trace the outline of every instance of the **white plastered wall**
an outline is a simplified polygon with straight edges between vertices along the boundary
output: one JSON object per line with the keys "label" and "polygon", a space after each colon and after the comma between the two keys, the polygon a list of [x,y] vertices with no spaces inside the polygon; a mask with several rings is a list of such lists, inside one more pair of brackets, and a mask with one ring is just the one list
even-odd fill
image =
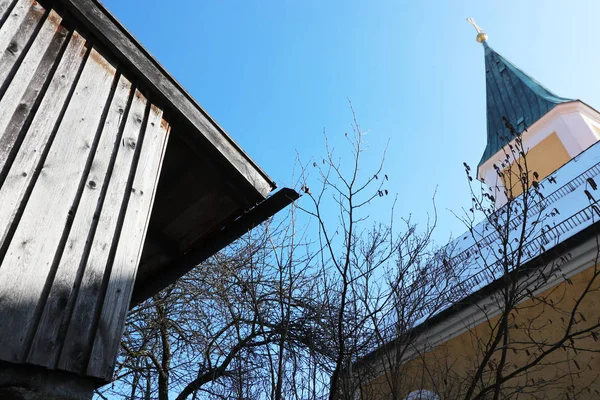
{"label": "white plastered wall", "polygon": [[[581,101],[566,102],[556,106],[528,128],[522,136],[524,150],[527,152],[553,133],[557,135],[570,157],[575,157],[600,139],[600,135],[594,127],[600,130],[600,113]],[[496,208],[502,207],[507,201],[502,180],[498,176],[493,164],[500,166],[508,153],[510,163],[515,162],[507,145],[504,150],[499,151],[478,168],[478,179],[485,183],[490,189],[496,200]]]}

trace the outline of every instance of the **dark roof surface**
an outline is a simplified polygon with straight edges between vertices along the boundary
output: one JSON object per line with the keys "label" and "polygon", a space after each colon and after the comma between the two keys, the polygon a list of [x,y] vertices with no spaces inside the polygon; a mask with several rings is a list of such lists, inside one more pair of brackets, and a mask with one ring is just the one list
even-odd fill
{"label": "dark roof surface", "polygon": [[506,117],[518,132],[531,125],[552,109],[555,105],[574,100],[557,96],[496,52],[484,40],[483,44],[485,55],[487,115],[487,144],[479,165],[487,160],[512,140],[513,136],[506,127],[503,117]]}

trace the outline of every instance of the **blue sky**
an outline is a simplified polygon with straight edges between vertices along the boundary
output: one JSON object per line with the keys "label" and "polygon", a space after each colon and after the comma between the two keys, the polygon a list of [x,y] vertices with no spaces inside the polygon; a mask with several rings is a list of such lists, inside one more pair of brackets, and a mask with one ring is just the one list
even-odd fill
{"label": "blue sky", "polygon": [[422,221],[431,209],[431,198],[437,186],[437,202],[440,218],[439,239],[465,230],[449,211],[469,206],[470,198],[462,164],[464,160],[475,167],[484,149],[486,131],[483,50],[475,40],[475,30],[464,20],[471,15],[488,34],[490,46],[560,96],[578,98],[595,108],[600,108],[600,94],[596,76],[600,63],[598,49],[600,2],[552,0],[408,1],[294,1],[104,0],[106,6],[281,187],[290,185],[297,154],[306,160],[323,154],[323,129],[335,144],[350,129],[351,115],[346,98],[351,100],[370,147],[366,162],[375,162],[389,138],[386,172],[390,175],[389,192],[400,194],[399,212]]}

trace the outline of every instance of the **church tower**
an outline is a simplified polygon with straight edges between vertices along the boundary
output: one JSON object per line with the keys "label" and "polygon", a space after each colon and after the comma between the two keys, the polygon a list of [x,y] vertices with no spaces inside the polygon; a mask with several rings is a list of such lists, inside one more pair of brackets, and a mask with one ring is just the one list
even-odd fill
{"label": "church tower", "polygon": [[[521,134],[522,149],[526,155],[527,170],[532,174],[536,172],[540,181],[595,143],[600,139],[600,113],[581,101],[557,96],[492,49],[487,43],[487,36],[470,18],[468,21],[478,30],[477,41],[483,45],[485,61],[486,81],[487,125],[487,144],[478,167],[477,178],[488,186],[496,199],[496,207],[500,209],[507,201],[507,195],[518,196],[522,191],[522,184],[514,179],[508,180],[509,173],[503,173],[504,177],[499,176],[496,168],[506,172],[519,161],[519,154],[510,150],[516,148],[516,134]],[[508,128],[509,124],[514,128],[513,132]]]}

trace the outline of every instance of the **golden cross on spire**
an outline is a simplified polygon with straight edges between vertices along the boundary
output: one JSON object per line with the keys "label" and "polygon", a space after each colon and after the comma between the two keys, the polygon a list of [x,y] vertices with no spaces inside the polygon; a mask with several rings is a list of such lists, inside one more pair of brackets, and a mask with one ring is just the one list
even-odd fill
{"label": "golden cross on spire", "polygon": [[481,43],[486,40],[487,40],[488,37],[486,33],[477,25],[473,19],[474,18],[467,18],[467,22],[468,22],[475,28],[478,33],[476,39],[479,43]]}

